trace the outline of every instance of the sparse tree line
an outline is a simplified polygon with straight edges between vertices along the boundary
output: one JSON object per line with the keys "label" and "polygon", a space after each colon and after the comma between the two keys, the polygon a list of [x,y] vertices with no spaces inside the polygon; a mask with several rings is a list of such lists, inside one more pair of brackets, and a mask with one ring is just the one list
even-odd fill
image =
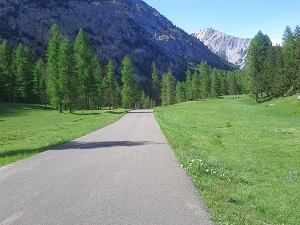
{"label": "sparse tree line", "polygon": [[247,93],[247,79],[245,71],[225,71],[211,68],[206,62],[201,62],[192,72],[189,68],[186,73],[186,80],[183,82],[175,82],[170,68],[168,72],[162,79],[162,92],[161,90],[162,105],[168,105],[181,102],[212,98],[219,98],[224,95],[234,95],[243,94]]}
{"label": "sparse tree line", "polygon": [[248,51],[247,59],[246,63],[248,68],[249,86],[249,91],[253,98],[258,102],[260,98],[271,97],[280,97],[289,94],[295,94],[300,88],[300,27],[296,26],[294,32],[287,26],[283,35],[283,46],[272,46],[272,43],[269,37],[260,31],[258,33],[253,39],[250,44]]}

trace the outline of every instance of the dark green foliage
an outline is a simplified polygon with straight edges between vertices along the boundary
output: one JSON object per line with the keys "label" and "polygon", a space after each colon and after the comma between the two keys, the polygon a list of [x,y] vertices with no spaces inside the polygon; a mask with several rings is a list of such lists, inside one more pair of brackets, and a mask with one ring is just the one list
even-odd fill
{"label": "dark green foliage", "polygon": [[163,106],[167,105],[171,105],[175,103],[175,83],[174,78],[170,67],[167,74],[168,75],[163,76],[162,83],[162,93],[161,91],[162,104]]}
{"label": "dark green foliage", "polygon": [[104,103],[105,105],[110,107],[110,109],[113,108],[119,107],[120,95],[119,91],[120,92],[118,84],[116,78],[115,71],[115,67],[113,61],[110,60],[107,66],[107,71],[106,75],[103,80],[104,96]]}
{"label": "dark green foliage", "polygon": [[5,40],[0,47],[0,102],[8,102],[13,103],[15,102],[16,92],[16,79],[14,67],[14,63],[15,54],[13,49],[8,42],[8,41]]}
{"label": "dark green foliage", "polygon": [[211,82],[210,75],[210,69],[207,63],[202,61],[198,67],[200,72],[201,82],[200,90],[202,98],[204,99],[208,98],[208,97],[210,93]]}
{"label": "dark green foliage", "polygon": [[264,90],[264,85],[266,84],[267,80],[265,74],[266,74],[264,68],[265,70],[264,63],[267,58],[267,54],[268,50],[271,45],[271,42],[268,36],[263,34],[260,30],[258,33],[252,40],[249,47],[246,62],[248,67],[249,83],[249,90],[251,95],[255,98],[256,102],[258,102],[259,95],[263,95],[262,94]]}
{"label": "dark green foliage", "polygon": [[101,75],[100,66],[97,55],[95,50],[92,46],[89,40],[81,28],[75,40],[74,49],[75,59],[76,71],[77,75],[80,80],[80,84],[79,89],[80,97],[85,109],[90,109],[93,104],[97,104],[95,101],[99,98],[98,94],[99,86],[96,81],[99,77]]}
{"label": "dark green foliage", "polygon": [[62,42],[60,46],[59,53],[59,87],[61,95],[62,102],[66,105],[70,106],[68,107],[71,113],[78,97],[78,95],[77,89],[79,82],[79,80],[75,71],[75,63],[73,49],[73,45],[70,40],[70,39],[66,37]]}
{"label": "dark green foliage", "polygon": [[133,105],[133,94],[134,89],[133,78],[133,66],[131,60],[127,57],[125,57],[122,62],[122,69],[121,74],[122,72],[122,78],[121,80],[123,85],[121,91],[122,100],[122,104],[124,108],[131,108]]}
{"label": "dark green foliage", "polygon": [[16,91],[18,102],[22,102],[27,103],[32,102],[33,94],[33,76],[34,62],[33,57],[30,51],[25,47],[21,44],[20,43],[16,51],[16,57],[15,55],[14,65],[16,77]]}
{"label": "dark green foliage", "polygon": [[185,84],[182,82],[177,82],[176,87],[176,103],[184,102],[186,100],[185,91]]}
{"label": "dark green foliage", "polygon": [[200,91],[201,84],[200,79],[199,73],[196,71],[195,71],[192,77],[191,84],[191,91],[192,95],[189,97],[192,97],[192,100],[196,100],[200,99],[201,94]]}
{"label": "dark green foliage", "polygon": [[59,111],[62,112],[62,102],[59,81],[59,55],[60,45],[63,39],[60,29],[57,24],[54,24],[51,28],[49,32],[49,39],[47,51],[47,90],[48,94],[50,97],[51,103],[54,105],[59,106]]}
{"label": "dark green foliage", "polygon": [[46,83],[46,67],[42,59],[39,59],[36,64],[34,68],[33,77],[34,75],[33,82],[33,92],[35,96],[36,100],[34,101],[39,104],[45,104],[45,106],[48,102],[47,90]]}
{"label": "dark green foliage", "polygon": [[186,73],[186,80],[185,84],[186,88],[185,86],[186,92],[186,98],[187,100],[191,100],[193,99],[193,95],[192,80],[192,75],[190,69],[188,69]]}
{"label": "dark green foliage", "polygon": [[239,88],[237,80],[235,75],[234,74],[230,74],[228,78],[228,94],[233,95],[239,94]]}
{"label": "dark green foliage", "polygon": [[222,93],[221,86],[221,81],[219,76],[218,73],[217,69],[213,69],[213,71],[211,77],[211,97],[214,98],[218,98],[220,97]]}
{"label": "dark green foliage", "polygon": [[159,72],[154,62],[152,65],[152,94],[151,96],[154,101],[158,104],[161,102],[161,82]]}

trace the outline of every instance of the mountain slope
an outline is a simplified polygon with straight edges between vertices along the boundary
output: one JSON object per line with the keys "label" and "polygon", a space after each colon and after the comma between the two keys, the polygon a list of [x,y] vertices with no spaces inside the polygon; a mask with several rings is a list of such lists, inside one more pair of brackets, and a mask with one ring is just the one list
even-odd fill
{"label": "mountain slope", "polygon": [[0,4],[0,41],[7,39],[15,46],[18,42],[22,42],[32,50],[37,55],[42,55],[45,51],[47,41],[48,31],[55,22],[60,26],[63,32],[67,34],[74,40],[79,29],[83,28],[96,48],[100,58],[104,63],[111,58],[118,66],[126,55],[130,57],[140,73],[145,76],[150,76],[151,66],[152,62],[156,63],[161,71],[165,72],[169,66],[172,66],[174,72],[178,79],[183,79],[184,73],[190,63],[194,63],[198,64],[202,61],[208,62],[211,66],[224,69],[228,68],[219,57],[215,56],[209,49],[193,37],[176,27],[167,19],[141,0],[103,0],[99,1],[85,0],[67,0],[63,1],[55,0],[2,0]]}
{"label": "mountain slope", "polygon": [[243,69],[245,65],[245,60],[250,43],[252,39],[246,38],[240,38],[231,36],[218,31],[211,28],[204,30],[202,30],[194,34],[194,36],[206,45],[212,51],[223,59]]}

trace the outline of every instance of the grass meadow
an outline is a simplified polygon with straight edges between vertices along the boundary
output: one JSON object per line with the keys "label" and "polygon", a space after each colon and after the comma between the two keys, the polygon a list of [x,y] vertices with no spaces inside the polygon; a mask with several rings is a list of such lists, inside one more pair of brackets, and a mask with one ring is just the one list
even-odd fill
{"label": "grass meadow", "polygon": [[253,225],[266,224],[295,225],[300,223],[300,105],[295,96],[274,100],[257,105],[248,97],[191,102],[183,103],[167,107],[160,107],[155,109],[155,115],[163,131],[185,170],[187,171],[195,185],[199,189],[204,200],[212,212],[213,219],[220,224],[249,224]]}
{"label": "grass meadow", "polygon": [[113,110],[101,110],[77,111],[71,114],[67,112],[60,113],[52,108],[36,105],[4,104],[0,104],[0,167],[29,157],[55,146],[72,140],[108,125],[114,122],[123,116],[127,111],[123,109]]}

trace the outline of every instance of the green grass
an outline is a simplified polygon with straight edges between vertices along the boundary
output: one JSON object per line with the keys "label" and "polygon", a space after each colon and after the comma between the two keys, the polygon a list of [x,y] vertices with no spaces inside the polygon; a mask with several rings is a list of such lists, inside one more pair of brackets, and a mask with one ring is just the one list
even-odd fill
{"label": "green grass", "polygon": [[0,167],[29,157],[55,146],[72,140],[108,125],[114,122],[123,116],[126,112],[124,109],[114,110],[77,111],[72,114],[65,112],[60,114],[52,108],[35,105],[5,104],[0,104]]}
{"label": "green grass", "polygon": [[206,203],[212,212],[214,220],[221,224],[282,224],[295,225],[300,223],[300,105],[295,96],[287,98],[274,100],[261,104],[255,104],[251,99],[244,97],[237,99],[225,99],[184,103],[172,106],[156,108],[155,113],[157,119],[170,144],[179,158],[183,168],[187,171],[195,185],[200,191]]}

